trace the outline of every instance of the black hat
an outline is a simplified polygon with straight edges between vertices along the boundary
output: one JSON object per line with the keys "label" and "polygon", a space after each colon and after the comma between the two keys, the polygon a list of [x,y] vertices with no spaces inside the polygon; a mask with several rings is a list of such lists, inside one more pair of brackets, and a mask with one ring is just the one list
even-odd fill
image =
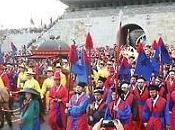
{"label": "black hat", "polygon": [[156,78],[160,78],[158,79],[163,80],[163,76],[161,75],[160,75]]}
{"label": "black hat", "polygon": [[35,90],[31,88],[25,88],[22,90],[18,92],[21,93],[29,93],[37,95],[40,95],[40,93]]}
{"label": "black hat", "polygon": [[134,74],[130,77],[133,77],[137,79],[138,79],[138,75],[136,74]]}
{"label": "black hat", "polygon": [[83,87],[84,87],[88,85],[84,82],[80,82],[76,85]]}
{"label": "black hat", "polygon": [[159,87],[156,85],[154,85],[150,84],[148,88],[149,91],[154,90],[159,91]]}
{"label": "black hat", "polygon": [[138,75],[136,74],[134,74],[130,77],[133,77],[137,79],[138,79]]}
{"label": "black hat", "polygon": [[129,59],[135,59],[135,57],[134,56],[130,56]]}
{"label": "black hat", "polygon": [[3,66],[13,66],[13,64],[8,62],[3,64],[5,65]]}
{"label": "black hat", "polygon": [[94,94],[97,93],[103,94],[104,92],[104,90],[102,88],[99,87],[95,88],[94,93]]}
{"label": "black hat", "polygon": [[120,95],[124,92],[123,91],[122,89],[118,87],[119,88],[113,87],[111,89],[112,92],[116,92],[119,96]]}
{"label": "black hat", "polygon": [[112,92],[116,92],[116,88],[114,87],[112,87],[111,90]]}
{"label": "black hat", "polygon": [[106,80],[106,78],[104,77],[99,76],[98,80],[102,81],[104,83]]}
{"label": "black hat", "polygon": [[175,74],[175,70],[170,70],[169,69],[168,74],[171,72],[174,72]]}

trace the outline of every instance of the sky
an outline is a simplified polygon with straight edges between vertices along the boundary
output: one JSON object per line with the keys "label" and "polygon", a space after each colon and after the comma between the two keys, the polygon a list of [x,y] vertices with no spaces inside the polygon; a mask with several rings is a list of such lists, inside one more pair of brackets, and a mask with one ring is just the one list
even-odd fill
{"label": "sky", "polygon": [[[67,6],[62,3],[58,0],[0,0],[0,29],[15,29],[29,27],[37,27],[41,26],[41,19],[43,24],[49,24],[51,16],[54,21],[58,16],[62,15]],[[35,25],[33,25],[31,24],[31,20],[32,18]]]}

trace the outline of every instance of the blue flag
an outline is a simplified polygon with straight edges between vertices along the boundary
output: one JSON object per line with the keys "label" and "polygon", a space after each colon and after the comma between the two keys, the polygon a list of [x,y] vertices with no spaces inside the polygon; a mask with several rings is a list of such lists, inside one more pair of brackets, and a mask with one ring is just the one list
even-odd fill
{"label": "blue flag", "polygon": [[150,81],[151,76],[153,72],[153,68],[149,58],[147,57],[144,51],[142,52],[140,52],[137,59],[136,66],[135,75],[136,73],[139,77],[140,76],[144,77],[147,81]]}
{"label": "blue flag", "polygon": [[151,61],[153,68],[153,72],[157,77],[159,75],[160,71],[160,64],[161,66],[160,59],[160,48],[155,40],[152,45],[152,47],[155,51],[154,55],[151,60]]}
{"label": "blue flag", "polygon": [[89,82],[89,73],[90,75],[89,70],[89,65],[86,63],[84,55],[85,54],[84,50],[80,50],[82,51],[78,51],[77,54],[78,60],[74,63],[76,64],[72,64],[71,67],[71,72],[75,74],[76,76],[76,81],[77,83],[82,82],[84,82],[88,84]]}
{"label": "blue flag", "polygon": [[172,59],[169,54],[168,50],[167,50],[165,45],[161,37],[160,36],[158,44],[160,47],[159,46],[160,50],[161,59],[160,60],[162,64],[172,64]]}
{"label": "blue flag", "polygon": [[123,57],[122,60],[121,65],[120,63],[119,75],[119,79],[122,81],[130,81],[131,75],[131,65],[128,63],[127,58]]}
{"label": "blue flag", "polygon": [[152,59],[151,58],[152,63],[151,61],[153,69],[153,73],[157,76],[159,75],[160,71],[160,55],[159,51],[160,53],[159,49],[159,48],[155,50],[155,53]]}

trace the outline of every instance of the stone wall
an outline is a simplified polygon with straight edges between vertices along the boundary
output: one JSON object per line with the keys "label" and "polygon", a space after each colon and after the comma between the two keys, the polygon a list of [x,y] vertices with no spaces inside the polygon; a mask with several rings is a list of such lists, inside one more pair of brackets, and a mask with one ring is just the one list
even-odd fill
{"label": "stone wall", "polygon": [[166,3],[162,4],[158,4],[143,6],[144,5],[134,6],[129,6],[114,8],[103,8],[96,10],[91,9],[91,10],[78,11],[74,12],[69,12],[65,13],[62,20],[58,21],[58,22],[50,31],[51,34],[56,35],[60,35],[62,40],[70,44],[72,42],[71,39],[75,39],[76,43],[83,44],[85,40],[86,32],[90,31],[93,37],[96,46],[114,45],[112,44],[116,43],[116,35],[119,28],[119,17],[118,15],[120,10],[122,9],[123,13],[122,23],[122,27],[128,24],[136,24],[140,26],[145,32],[147,36],[147,42],[148,44],[159,37],[160,33],[164,39],[166,43],[170,44],[174,44],[175,42],[175,3]]}
{"label": "stone wall", "polygon": [[[73,39],[79,44],[84,44],[87,32],[90,31],[94,41],[96,47],[108,45],[112,46],[117,40],[117,32],[119,29],[119,11],[122,9],[123,12],[122,25],[123,26],[130,24],[135,24],[141,27],[145,32],[147,36],[147,43],[150,44],[153,40],[158,39],[161,34],[166,44],[175,44],[175,3],[166,3],[164,4],[158,4],[150,5],[142,6],[144,5],[134,6],[128,6],[113,8],[102,8],[94,10],[95,9],[85,9],[82,11],[71,12],[67,12],[63,15],[63,19],[60,19],[53,27],[43,34],[42,38],[36,42],[37,45],[48,39],[52,35],[56,36],[60,36],[61,40],[65,41],[66,43],[71,44]],[[7,36],[7,37],[2,46],[2,51],[11,51],[10,42],[13,41],[19,49],[22,45],[26,44],[32,40],[37,38],[41,33],[25,33],[23,34],[2,34]]]}

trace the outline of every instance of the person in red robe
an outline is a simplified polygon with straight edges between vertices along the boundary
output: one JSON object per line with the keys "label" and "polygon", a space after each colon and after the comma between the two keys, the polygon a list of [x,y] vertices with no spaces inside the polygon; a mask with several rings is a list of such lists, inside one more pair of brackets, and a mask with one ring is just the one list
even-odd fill
{"label": "person in red robe", "polygon": [[107,95],[109,90],[108,89],[105,85],[106,78],[100,76],[98,79],[97,83],[95,87],[96,88],[100,88],[104,91],[103,94],[103,101],[106,101]]}
{"label": "person in red robe", "polygon": [[167,88],[162,78],[163,77],[158,76],[160,77],[156,77],[154,85],[158,86],[159,90],[159,95],[164,98],[166,99],[167,97],[166,98],[167,94]]}
{"label": "person in red robe", "polygon": [[110,88],[114,86],[116,81],[116,75],[114,67],[110,67],[109,69],[108,67],[109,72],[109,76],[107,78],[105,82],[105,87]]}
{"label": "person in red robe", "polygon": [[169,130],[170,126],[170,120],[169,109],[169,105],[167,101],[163,97],[159,96],[159,94],[158,90],[159,90],[158,86],[153,85],[149,85],[149,88],[150,98],[146,100],[145,106],[144,107],[143,118],[144,124],[146,128],[146,130]]}
{"label": "person in red robe", "polygon": [[130,86],[131,90],[130,89],[131,92],[135,90],[136,86],[137,78],[138,80],[138,75],[135,74],[131,76],[130,82]]}
{"label": "person in red robe", "polygon": [[171,118],[170,121],[171,119],[170,124],[170,130],[175,130],[175,91],[173,91],[171,95],[170,106]]}
{"label": "person in red robe", "polygon": [[3,82],[5,87],[9,90],[10,88],[10,81],[7,74],[4,70],[4,66],[2,65],[0,65],[0,78],[1,78]]}
{"label": "person in red robe", "polygon": [[170,100],[170,96],[171,94],[175,89],[175,71],[174,70],[170,70],[167,77],[165,81],[167,88],[168,93],[167,96],[167,100],[169,101]]}
{"label": "person in red robe", "polygon": [[[104,118],[108,120],[120,120],[120,121],[122,124],[125,130],[130,130],[130,123],[132,115],[131,111],[131,107],[124,101],[123,100],[121,97],[122,93],[123,93],[122,90],[118,89],[116,92],[116,88],[112,88],[111,91],[112,89],[112,102],[108,105],[108,109],[107,113]],[[109,130],[116,130],[112,128],[108,128],[110,129],[106,129]]]}
{"label": "person in red robe", "polygon": [[67,88],[61,85],[60,82],[60,73],[56,71],[54,74],[54,85],[50,90],[49,95],[50,101],[49,106],[48,121],[50,126],[52,130],[66,130],[66,113],[65,115],[66,104],[68,101],[68,92]]}
{"label": "person in red robe", "polygon": [[132,117],[130,123],[130,128],[133,130],[137,129],[136,128],[136,124],[137,118],[138,113],[136,112],[138,112],[136,104],[136,100],[132,92],[131,92],[132,90],[130,84],[128,82],[124,82],[121,84],[121,88],[123,92],[123,93],[122,97],[124,102],[130,106],[131,108]]}
{"label": "person in red robe", "polygon": [[105,99],[107,104],[112,102],[111,91],[112,93],[111,88],[115,87],[115,86],[117,83],[116,84],[117,80],[116,73],[114,67],[110,67],[108,68],[109,72],[109,75],[106,80],[105,83],[104,96],[105,94],[106,99]]}
{"label": "person in red robe", "polygon": [[136,88],[133,92],[134,95],[136,99],[136,103],[138,112],[138,116],[137,117],[138,123],[137,130],[145,130],[145,128],[143,122],[143,114],[144,106],[146,101],[149,97],[149,92],[146,84],[146,80],[142,77],[140,77],[137,79]]}
{"label": "person in red robe", "polygon": [[87,86],[87,84],[83,82],[79,82],[77,86],[76,87],[76,94],[72,96],[68,104],[67,105],[67,111],[66,111],[68,115],[67,129],[65,130],[89,130],[88,121],[88,116],[86,111],[88,107],[90,99],[88,95],[86,95],[85,90],[85,86]]}

